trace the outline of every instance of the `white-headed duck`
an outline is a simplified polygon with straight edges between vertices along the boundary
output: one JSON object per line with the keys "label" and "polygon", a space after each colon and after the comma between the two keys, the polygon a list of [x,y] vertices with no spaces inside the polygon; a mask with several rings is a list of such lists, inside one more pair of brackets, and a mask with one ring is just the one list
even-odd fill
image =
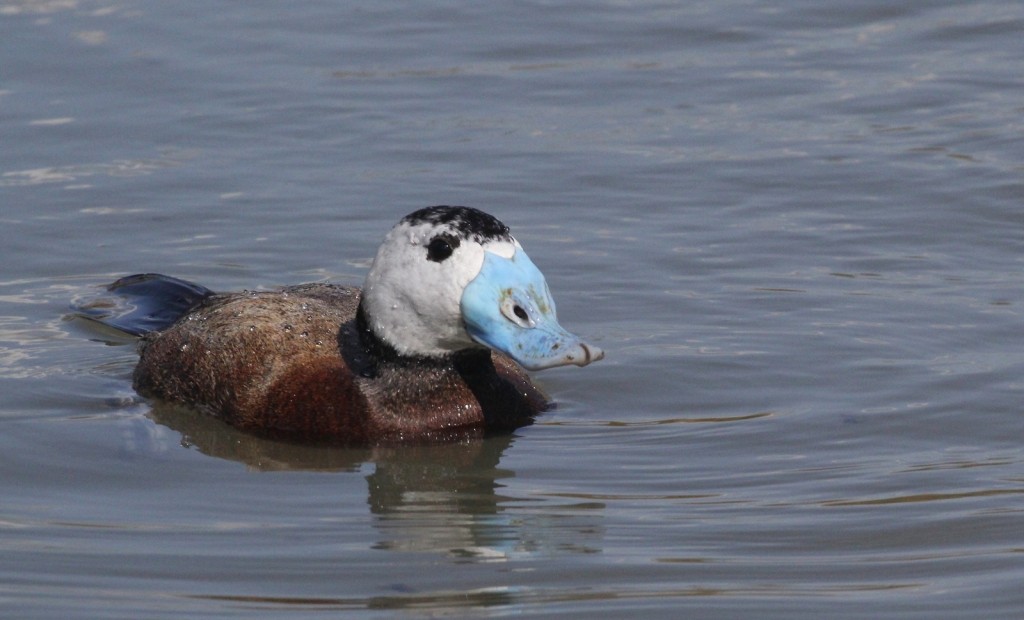
{"label": "white-headed duck", "polygon": [[150,274],[122,278],[108,288],[123,295],[174,298],[158,315],[151,328],[134,327],[141,340],[141,356],[132,381],[139,394],[202,409],[245,431],[304,440],[356,444],[443,439],[454,431],[505,432],[529,424],[550,402],[523,371],[566,365],[583,366],[603,358],[603,352],[563,329],[557,321],[554,303],[543,276],[502,221],[474,208],[437,206],[409,213],[387,234],[376,255],[362,289],[323,283],[298,285],[271,292],[216,293],[174,278]]}

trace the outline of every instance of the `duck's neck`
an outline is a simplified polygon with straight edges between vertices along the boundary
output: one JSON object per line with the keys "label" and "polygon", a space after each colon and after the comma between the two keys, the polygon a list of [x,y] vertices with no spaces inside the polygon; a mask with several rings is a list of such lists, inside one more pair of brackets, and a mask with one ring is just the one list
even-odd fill
{"label": "duck's neck", "polygon": [[356,324],[360,340],[366,353],[378,364],[407,367],[412,366],[440,368],[470,368],[479,366],[490,361],[490,351],[482,347],[474,347],[452,352],[438,356],[429,356],[409,355],[400,353],[386,341],[375,333],[370,324],[363,302],[361,300],[356,313]]}

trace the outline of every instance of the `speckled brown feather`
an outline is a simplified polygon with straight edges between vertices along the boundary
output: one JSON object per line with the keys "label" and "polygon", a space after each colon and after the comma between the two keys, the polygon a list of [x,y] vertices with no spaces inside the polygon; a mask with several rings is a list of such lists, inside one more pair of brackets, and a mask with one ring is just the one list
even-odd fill
{"label": "speckled brown feather", "polygon": [[325,284],[309,284],[272,292],[214,295],[164,331],[143,338],[141,358],[134,375],[135,389],[144,395],[186,404],[207,411],[244,430],[303,439],[358,444],[397,441],[430,441],[473,428],[485,431],[507,431],[530,423],[533,417],[547,407],[547,399],[512,360],[483,349],[464,351],[440,360],[389,358],[380,355],[359,329],[356,318],[360,297],[359,289]]}

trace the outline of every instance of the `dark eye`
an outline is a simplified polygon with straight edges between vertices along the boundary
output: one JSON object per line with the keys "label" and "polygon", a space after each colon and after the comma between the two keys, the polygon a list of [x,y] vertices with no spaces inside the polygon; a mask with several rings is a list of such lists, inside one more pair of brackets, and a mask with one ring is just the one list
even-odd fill
{"label": "dark eye", "polygon": [[516,305],[513,309],[515,316],[523,320],[523,321],[527,321],[529,317],[526,311],[520,306]]}
{"label": "dark eye", "polygon": [[439,235],[431,240],[427,246],[427,259],[439,263],[447,259],[459,245],[459,239],[446,235]]}

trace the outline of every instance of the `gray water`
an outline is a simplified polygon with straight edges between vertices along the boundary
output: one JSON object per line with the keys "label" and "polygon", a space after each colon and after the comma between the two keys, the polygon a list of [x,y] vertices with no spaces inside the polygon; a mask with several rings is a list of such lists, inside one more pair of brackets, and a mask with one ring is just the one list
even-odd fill
{"label": "gray water", "polygon": [[[217,2],[130,0],[0,0],[0,617],[9,618],[553,617],[1020,618],[1024,601],[1024,6],[1015,1],[701,3]],[[189,411],[154,406],[131,392],[134,346],[69,316],[69,307],[123,274],[157,270],[224,291],[324,280],[359,284],[382,235],[401,215],[430,204],[467,204],[488,210],[509,224],[549,280],[564,324],[608,351],[600,364],[536,374],[559,407],[510,437],[450,446],[364,450],[306,448],[256,440]]]}

